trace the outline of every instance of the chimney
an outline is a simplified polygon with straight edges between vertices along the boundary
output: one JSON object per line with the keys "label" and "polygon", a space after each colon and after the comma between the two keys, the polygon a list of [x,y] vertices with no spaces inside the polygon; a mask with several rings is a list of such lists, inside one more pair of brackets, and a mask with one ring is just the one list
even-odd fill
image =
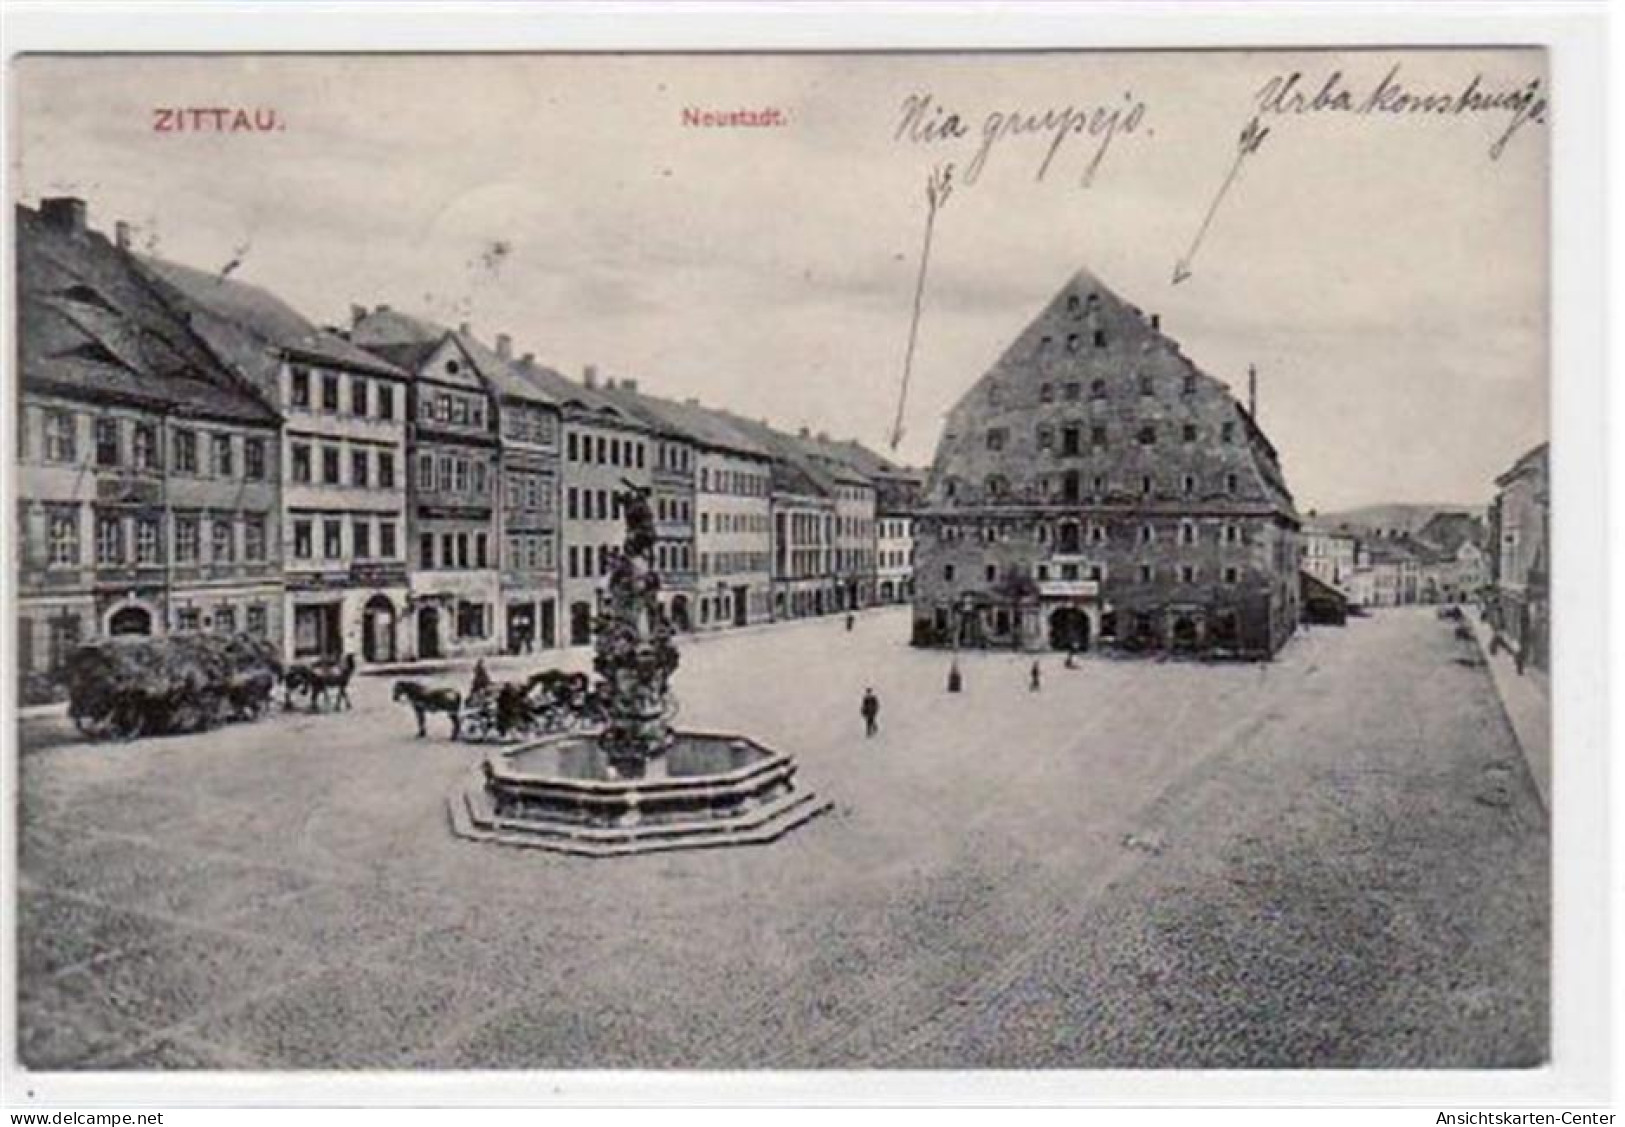
{"label": "chimney", "polygon": [[617,380],[612,376],[605,379],[605,389],[613,391],[617,389]]}
{"label": "chimney", "polygon": [[49,197],[41,200],[39,207],[40,216],[48,225],[59,231],[69,234],[83,234],[87,226],[87,206],[84,200],[74,197]]}
{"label": "chimney", "polygon": [[1160,331],[1161,328],[1160,313],[1153,312],[1150,316],[1150,322],[1151,328],[1155,331]]}
{"label": "chimney", "polygon": [[798,428],[798,436],[803,439],[807,439],[811,437],[811,432],[809,428],[804,425]]}
{"label": "chimney", "polygon": [[512,358],[512,341],[510,335],[506,333],[498,333],[495,339],[495,351],[500,358],[507,360]]}
{"label": "chimney", "polygon": [[634,394],[638,393],[638,382],[636,379],[626,378],[621,381],[621,385],[624,390]]}
{"label": "chimney", "polygon": [[820,430],[817,434],[817,441],[822,444],[827,444],[830,440],[828,432]]}
{"label": "chimney", "polygon": [[534,367],[535,359],[534,353],[526,351],[520,358],[519,363],[524,369],[529,370]]}
{"label": "chimney", "polygon": [[596,365],[590,364],[586,364],[583,370],[583,383],[586,388],[592,389],[597,387],[598,379],[598,374]]}
{"label": "chimney", "polygon": [[466,320],[459,322],[459,334],[466,336],[472,336],[471,323]]}
{"label": "chimney", "polygon": [[115,224],[115,244],[119,250],[128,252],[132,246],[132,231],[129,223],[120,219]]}
{"label": "chimney", "polygon": [[[358,304],[352,303],[350,307],[350,322],[352,327],[357,326],[364,320],[368,314],[366,306]],[[384,307],[379,307],[382,312]]]}
{"label": "chimney", "polygon": [[1255,422],[1257,419],[1256,397],[1257,393],[1257,375],[1255,366],[1249,363],[1248,374],[1248,414]]}

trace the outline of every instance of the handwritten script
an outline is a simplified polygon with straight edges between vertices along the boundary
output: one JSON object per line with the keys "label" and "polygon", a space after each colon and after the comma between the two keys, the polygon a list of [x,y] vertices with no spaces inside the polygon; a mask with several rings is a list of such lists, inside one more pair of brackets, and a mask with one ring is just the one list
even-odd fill
{"label": "handwritten script", "polygon": [[1046,143],[1034,179],[1043,180],[1069,138],[1084,136],[1094,144],[1079,181],[1080,187],[1089,187],[1116,138],[1139,133],[1146,117],[1146,104],[1125,91],[1120,105],[1054,107],[1040,110],[1011,109],[987,112],[975,129],[965,115],[937,103],[930,92],[909,94],[903,100],[893,139],[895,143],[945,147],[961,143],[975,143],[975,153],[961,173],[961,183],[974,186],[994,154],[1007,141],[1032,138]]}
{"label": "handwritten script", "polygon": [[1401,116],[1428,115],[1452,117],[1491,114],[1507,115],[1507,125],[1488,149],[1491,160],[1498,160],[1515,134],[1525,125],[1545,123],[1548,104],[1541,79],[1535,78],[1510,86],[1495,87],[1486,83],[1482,76],[1475,74],[1471,80],[1456,90],[1419,90],[1401,81],[1401,66],[1396,62],[1376,85],[1362,92],[1355,89],[1340,71],[1333,71],[1318,83],[1297,71],[1273,75],[1255,95],[1257,113],[1272,115],[1306,115],[1333,113],[1360,116]]}

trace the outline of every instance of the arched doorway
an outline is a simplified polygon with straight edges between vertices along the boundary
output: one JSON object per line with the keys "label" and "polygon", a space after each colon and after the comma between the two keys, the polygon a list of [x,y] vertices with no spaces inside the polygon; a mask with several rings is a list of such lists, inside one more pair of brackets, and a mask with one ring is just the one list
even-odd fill
{"label": "arched doorway", "polygon": [[1077,606],[1060,606],[1052,612],[1049,619],[1049,644],[1052,649],[1067,651],[1084,651],[1089,648],[1091,637],[1091,624],[1088,614]]}
{"label": "arched doorway", "polygon": [[889,604],[894,601],[894,597],[892,584],[890,580],[882,580],[879,587],[879,598],[882,603]]}
{"label": "arched doorway", "polygon": [[674,628],[680,632],[689,632],[692,628],[689,601],[686,595],[675,595],[671,603],[671,616]]}
{"label": "arched doorway", "polygon": [[115,636],[150,636],[152,632],[152,615],[146,608],[139,606],[126,606],[114,612],[108,620],[108,634]]}
{"label": "arched doorway", "polygon": [[430,606],[421,607],[418,613],[418,656],[422,659],[436,659],[442,656],[442,643],[440,631],[440,614],[437,608]]}
{"label": "arched doorway", "polygon": [[1174,650],[1187,652],[1195,650],[1198,643],[1199,633],[1197,623],[1190,616],[1179,616],[1173,623],[1171,634],[1171,643]]}
{"label": "arched doorway", "polygon": [[397,616],[395,607],[389,598],[381,594],[376,594],[367,601],[363,610],[363,658],[368,662],[391,662],[396,660],[396,632]]}

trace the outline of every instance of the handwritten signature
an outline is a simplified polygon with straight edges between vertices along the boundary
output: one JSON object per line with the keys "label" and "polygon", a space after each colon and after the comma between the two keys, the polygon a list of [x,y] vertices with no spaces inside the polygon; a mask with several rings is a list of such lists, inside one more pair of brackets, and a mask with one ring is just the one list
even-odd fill
{"label": "handwritten signature", "polygon": [[[1071,106],[1034,110],[991,111],[982,118],[976,152],[960,176],[965,185],[975,185],[995,151],[1006,139],[1028,137],[1047,138],[1049,143],[1036,170],[1035,180],[1043,180],[1067,139],[1081,134],[1097,141],[1080,178],[1080,186],[1089,188],[1116,137],[1132,135],[1141,130],[1147,111],[1146,104],[1125,91],[1121,105]],[[893,139],[898,144],[943,145],[970,140],[973,129],[961,113],[938,104],[931,93],[912,93],[903,99]]]}

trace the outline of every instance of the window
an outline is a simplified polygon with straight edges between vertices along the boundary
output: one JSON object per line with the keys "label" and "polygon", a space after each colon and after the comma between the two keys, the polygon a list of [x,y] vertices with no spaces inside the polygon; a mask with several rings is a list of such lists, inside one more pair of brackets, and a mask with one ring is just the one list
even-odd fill
{"label": "window", "polygon": [[113,514],[98,514],[96,518],[96,563],[102,566],[115,566],[124,563],[123,522],[120,516]]}
{"label": "window", "polygon": [[215,563],[231,563],[235,557],[235,541],[233,523],[229,518],[215,518],[212,523],[211,561]]}
{"label": "window", "polygon": [[293,482],[301,484],[309,484],[312,479],[311,449],[308,443],[295,442],[291,448],[291,475]]}
{"label": "window", "polygon": [[1227,493],[1234,494],[1238,488],[1238,477],[1234,472],[1225,474],[1225,489]]}
{"label": "window", "polygon": [[380,384],[377,390],[377,416],[383,420],[393,420],[395,416],[395,406],[394,387],[388,384]]}
{"label": "window", "polygon": [[421,454],[419,460],[418,489],[424,492],[433,492],[435,483],[435,464],[433,456],[429,454]]}
{"label": "window", "polygon": [[312,521],[308,519],[296,519],[293,526],[294,532],[294,554],[297,559],[306,560],[312,559],[314,554]]}
{"label": "window", "polygon": [[1180,529],[1180,540],[1181,544],[1189,546],[1197,543],[1197,530],[1195,525],[1189,522],[1182,522]]}
{"label": "window", "polygon": [[1196,479],[1194,475],[1187,474],[1182,476],[1182,489],[1185,494],[1189,495],[1195,492],[1196,484]]}
{"label": "window", "polygon": [[132,440],[132,460],[137,469],[150,469],[155,470],[159,468],[158,448],[156,427],[148,423],[136,423],[133,429]]}
{"label": "window", "polygon": [[245,477],[249,480],[264,480],[266,475],[265,452],[265,443],[263,439],[255,438],[246,438],[244,444]]}
{"label": "window", "polygon": [[456,493],[464,493],[468,491],[469,479],[469,465],[466,459],[459,458],[454,461],[453,468],[453,482]]}
{"label": "window", "polygon": [[576,433],[572,432],[566,435],[567,460],[574,462],[579,460],[578,437]]}
{"label": "window", "polygon": [[1106,347],[1106,335],[1104,330],[1096,329],[1093,333],[1093,341],[1094,347],[1098,349]]}
{"label": "window", "polygon": [[223,606],[216,609],[214,620],[214,625],[217,632],[222,633],[236,633],[236,611],[234,607],[228,606]]}
{"label": "window", "polygon": [[469,546],[469,538],[467,533],[458,533],[455,538],[457,566],[462,569],[468,569],[470,565]]}
{"label": "window", "polygon": [[351,454],[351,486],[364,488],[369,486],[369,463],[368,452],[364,449],[352,449]]}
{"label": "window", "polygon": [[262,604],[253,604],[246,609],[246,628],[248,633],[257,637],[266,637],[268,633],[268,619],[266,607]]}
{"label": "window", "polygon": [[484,497],[488,492],[488,468],[484,461],[473,463],[472,470],[472,491],[474,495]]}
{"label": "window", "polygon": [[1150,583],[1153,579],[1153,566],[1143,564],[1138,566],[1138,572],[1139,582],[1144,583]]}
{"label": "window", "polygon": [[483,532],[475,534],[475,567],[482,569],[487,568],[489,564],[488,535]]}
{"label": "window", "polygon": [[352,376],[351,381],[351,411],[355,416],[364,417],[369,414],[369,383],[364,377]]}
{"label": "window", "polygon": [[483,638],[486,634],[486,608],[484,604],[463,601],[458,604],[457,617],[457,625],[459,638]]}
{"label": "window", "polygon": [[579,551],[578,546],[570,545],[567,551],[567,569],[569,578],[580,578],[579,555]]}
{"label": "window", "polygon": [[1232,524],[1226,524],[1224,527],[1224,541],[1228,544],[1234,544],[1239,543],[1241,539],[1239,526]]}
{"label": "window", "polygon": [[1081,437],[1080,428],[1076,426],[1065,426],[1062,431],[1062,447],[1061,452],[1063,456],[1076,456],[1080,454],[1080,441]]}
{"label": "window", "polygon": [[154,565],[162,562],[160,533],[162,528],[157,517],[138,517],[135,524],[136,538],[136,562],[141,565]]}
{"label": "window", "polygon": [[255,514],[244,518],[244,559],[253,562],[263,562],[266,557],[266,522],[263,516]]}
{"label": "window", "polygon": [[440,492],[451,492],[453,483],[452,458],[448,455],[440,455],[438,459],[438,486]]}
{"label": "window", "polygon": [[378,555],[384,559],[395,559],[398,551],[397,538],[397,524],[392,520],[381,520],[379,524],[379,538]]}
{"label": "window", "polygon": [[1221,438],[1224,443],[1232,443],[1234,439],[1234,422],[1224,422],[1221,428]]}
{"label": "window", "polygon": [[1048,425],[1041,425],[1037,431],[1037,441],[1039,449],[1047,451],[1051,449],[1053,444],[1053,431]]}
{"label": "window", "polygon": [[48,512],[49,562],[51,566],[76,566],[80,562],[78,510],[76,506],[52,507]]}
{"label": "window", "polygon": [[1191,395],[1195,393],[1196,389],[1196,378],[1195,374],[1191,372],[1187,372],[1183,377],[1182,386],[1182,393],[1186,395]]}
{"label": "window", "polygon": [[1236,584],[1239,580],[1239,573],[1237,568],[1232,566],[1223,569],[1223,581],[1227,584]]}
{"label": "window", "polygon": [[1191,443],[1196,441],[1198,432],[1197,427],[1193,424],[1184,424],[1182,428],[1182,438],[1185,443]]}
{"label": "window", "polygon": [[997,578],[997,566],[993,564],[989,564],[985,566],[984,572],[986,582],[991,583],[995,582]]}
{"label": "window", "polygon": [[955,568],[953,564],[945,564],[943,570],[943,577],[945,581],[952,582],[955,577]]}
{"label": "window", "polygon": [[339,410],[339,376],[335,373],[322,373],[322,411],[336,414]]}
{"label": "window", "polygon": [[119,462],[119,424],[117,419],[108,417],[100,417],[95,420],[95,443],[96,465],[106,467],[117,466]]}
{"label": "window", "polygon": [[1147,446],[1155,444],[1156,440],[1156,430],[1154,425],[1147,424],[1141,427],[1137,432],[1136,439],[1140,445]]}
{"label": "window", "polygon": [[1180,581],[1185,584],[1195,583],[1197,575],[1196,568],[1192,565],[1180,565]]}
{"label": "window", "polygon": [[357,559],[366,559],[372,557],[371,544],[371,524],[368,519],[359,517],[352,520],[352,555]]}
{"label": "window", "polygon": [[1097,524],[1090,527],[1089,536],[1090,543],[1099,544],[1106,542],[1106,527],[1102,525]]}
{"label": "window", "polygon": [[385,450],[377,453],[378,465],[377,484],[380,489],[391,489],[395,488],[394,452]]}
{"label": "window", "polygon": [[70,463],[76,460],[76,447],[74,431],[74,417],[70,412],[57,410],[47,410],[44,414],[45,442],[45,459],[49,462]]}
{"label": "window", "polygon": [[569,520],[579,520],[579,490],[575,487],[569,487],[566,492],[566,515]]}
{"label": "window", "polygon": [[1091,427],[1091,445],[1095,448],[1105,448],[1108,443],[1107,429],[1105,425],[1098,424]]}
{"label": "window", "polygon": [[986,434],[986,446],[989,451],[999,451],[1004,448],[1007,432],[1005,428],[989,428]]}
{"label": "window", "polygon": [[996,498],[1003,497],[1009,487],[1007,481],[1002,475],[990,475],[986,480],[986,491],[989,496]]}
{"label": "window", "polygon": [[1090,390],[1090,395],[1092,399],[1102,399],[1106,397],[1107,391],[1106,381],[1101,378],[1096,378],[1091,381]]}
{"label": "window", "polygon": [[1078,334],[1069,334],[1067,338],[1066,347],[1069,352],[1077,352],[1080,346],[1081,340]]}
{"label": "window", "polygon": [[472,426],[479,429],[485,429],[485,403],[479,399],[469,402],[469,421]]}
{"label": "window", "polygon": [[176,629],[181,632],[195,632],[199,629],[200,621],[198,608],[189,606],[180,608],[176,612]]}
{"label": "window", "polygon": [[1150,396],[1154,395],[1154,384],[1151,375],[1142,373],[1137,376],[1138,389],[1140,396]]}
{"label": "window", "polygon": [[326,559],[338,559],[343,555],[342,534],[342,520],[330,518],[323,521],[323,554]]}
{"label": "window", "polygon": [[211,441],[211,471],[214,476],[230,478],[234,473],[234,463],[231,437],[227,435],[214,435]]}
{"label": "window", "polygon": [[1040,402],[1045,403],[1053,402],[1054,396],[1054,384],[1047,382],[1041,384],[1040,389]]}
{"label": "window", "polygon": [[322,483],[328,485],[339,485],[341,480],[340,463],[340,448],[332,445],[324,445],[322,449]]}
{"label": "window", "polygon": [[422,533],[420,537],[420,544],[419,567],[425,570],[431,570],[434,566],[434,536],[430,533]]}
{"label": "window", "polygon": [[1146,545],[1154,543],[1155,537],[1155,531],[1153,526],[1149,525],[1142,525],[1139,532],[1139,542]]}
{"label": "window", "polygon": [[172,461],[172,466],[175,472],[192,474],[197,472],[197,441],[195,433],[189,430],[177,429],[174,433],[174,455]]}
{"label": "window", "polygon": [[290,401],[293,406],[308,409],[311,401],[310,394],[310,371],[302,366],[294,366],[290,373]]}
{"label": "window", "polygon": [[175,519],[175,562],[179,564],[195,564],[198,560],[200,549],[200,522],[198,517],[193,515],[177,515]]}

